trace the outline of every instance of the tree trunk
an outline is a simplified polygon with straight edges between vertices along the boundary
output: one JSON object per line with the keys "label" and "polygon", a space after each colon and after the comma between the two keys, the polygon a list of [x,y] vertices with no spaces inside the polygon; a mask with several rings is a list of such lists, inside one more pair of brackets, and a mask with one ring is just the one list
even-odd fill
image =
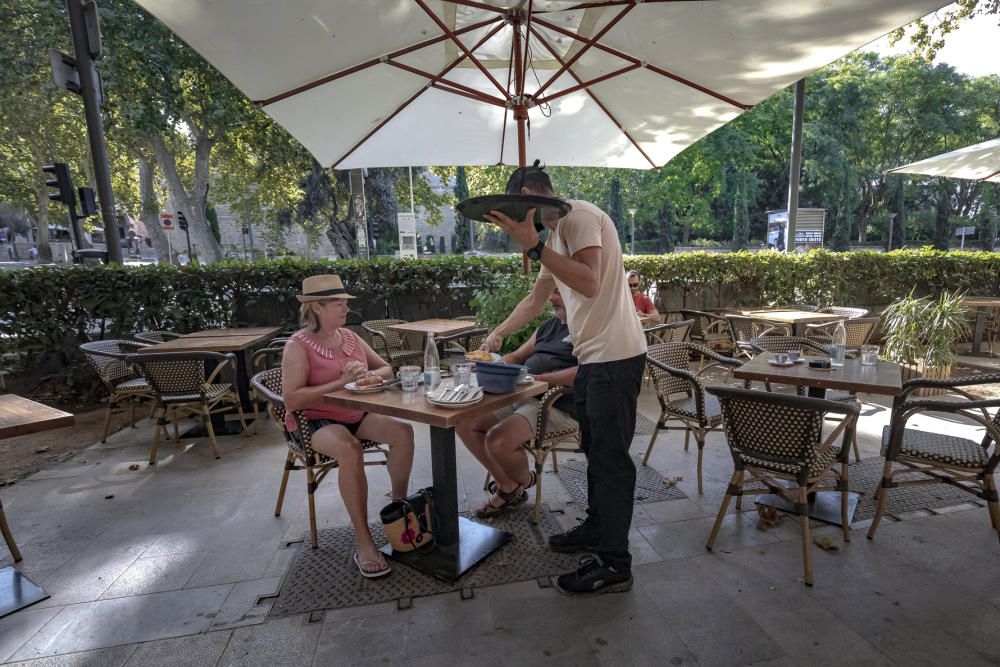
{"label": "tree trunk", "polygon": [[196,138],[195,169],[194,185],[191,194],[184,188],[177,171],[175,158],[169,151],[160,136],[153,136],[150,140],[153,147],[157,163],[166,181],[171,200],[175,208],[174,212],[183,211],[188,222],[192,246],[200,261],[210,263],[220,261],[223,257],[221,246],[212,233],[205,214],[209,182],[208,164],[212,145],[211,141],[200,136]]}
{"label": "tree trunk", "polygon": [[950,237],[950,224],[951,207],[947,190],[943,186],[938,188],[938,195],[935,212],[934,246],[938,249],[943,250],[947,250],[949,245]]}
{"label": "tree trunk", "polygon": [[[139,183],[141,207],[140,219],[145,225],[159,262],[172,263],[172,259],[169,251],[170,246],[167,241],[167,233],[162,229],[159,218],[160,206],[156,198],[154,183],[154,164],[148,156],[139,155]],[[174,235],[174,239],[178,236],[175,232],[168,232]],[[176,244],[176,240],[170,242]]]}
{"label": "tree trunk", "polygon": [[38,205],[38,214],[36,227],[37,231],[37,242],[36,247],[38,252],[37,261],[47,263],[52,262],[53,258],[51,246],[49,244],[49,232],[48,228],[49,222],[48,209],[50,201],[48,197],[48,186],[37,188],[35,190]]}

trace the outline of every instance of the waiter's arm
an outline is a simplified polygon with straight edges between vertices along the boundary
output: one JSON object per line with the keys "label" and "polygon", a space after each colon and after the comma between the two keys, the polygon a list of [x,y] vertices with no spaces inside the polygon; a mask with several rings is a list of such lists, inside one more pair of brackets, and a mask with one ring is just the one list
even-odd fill
{"label": "waiter's arm", "polygon": [[553,275],[575,291],[588,298],[593,298],[598,294],[600,287],[599,277],[602,254],[601,246],[591,246],[579,250],[571,257],[566,257],[545,246],[541,256],[540,261]]}

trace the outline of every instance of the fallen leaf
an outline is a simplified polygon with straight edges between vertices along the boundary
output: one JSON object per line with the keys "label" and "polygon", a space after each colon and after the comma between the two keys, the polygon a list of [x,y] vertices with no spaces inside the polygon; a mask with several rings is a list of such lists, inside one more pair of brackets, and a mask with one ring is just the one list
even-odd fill
{"label": "fallen leaf", "polygon": [[138,464],[133,464],[129,465],[129,470],[132,471],[136,471],[140,469],[140,465]]}
{"label": "fallen leaf", "polygon": [[683,481],[683,476],[677,476],[674,477],[663,479],[663,484],[669,487],[672,487],[678,483],[678,482]]}
{"label": "fallen leaf", "polygon": [[756,526],[758,530],[765,531],[776,526],[780,522],[781,516],[776,508],[764,505],[756,505],[759,517]]}
{"label": "fallen leaf", "polygon": [[106,495],[105,498],[107,500],[113,499],[115,496],[112,494],[108,494],[110,495]]}
{"label": "fallen leaf", "polygon": [[823,550],[838,550],[839,546],[834,543],[833,539],[829,536],[822,536],[824,537],[814,538],[813,542]]}
{"label": "fallen leaf", "polygon": [[48,447],[41,447],[35,450],[36,455],[47,452],[51,449]]}

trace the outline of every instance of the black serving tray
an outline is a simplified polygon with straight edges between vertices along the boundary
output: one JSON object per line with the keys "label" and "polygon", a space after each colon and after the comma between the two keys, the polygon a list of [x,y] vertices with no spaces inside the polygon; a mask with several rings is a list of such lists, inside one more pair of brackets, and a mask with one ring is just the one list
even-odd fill
{"label": "black serving tray", "polygon": [[535,208],[534,226],[541,231],[543,216],[558,214],[560,218],[565,216],[572,210],[572,206],[567,202],[557,198],[539,195],[521,194],[495,194],[469,198],[457,204],[456,210],[466,218],[483,222],[490,222],[484,215],[491,211],[499,211],[511,218],[518,221],[524,220],[530,209]]}

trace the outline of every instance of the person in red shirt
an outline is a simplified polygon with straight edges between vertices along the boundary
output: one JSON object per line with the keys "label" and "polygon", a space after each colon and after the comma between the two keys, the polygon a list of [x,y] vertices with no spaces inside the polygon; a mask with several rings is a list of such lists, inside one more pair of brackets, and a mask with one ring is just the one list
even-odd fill
{"label": "person in red shirt", "polygon": [[660,323],[663,319],[656,309],[652,301],[641,289],[641,275],[635,270],[627,272],[627,282],[637,315],[643,324]]}

